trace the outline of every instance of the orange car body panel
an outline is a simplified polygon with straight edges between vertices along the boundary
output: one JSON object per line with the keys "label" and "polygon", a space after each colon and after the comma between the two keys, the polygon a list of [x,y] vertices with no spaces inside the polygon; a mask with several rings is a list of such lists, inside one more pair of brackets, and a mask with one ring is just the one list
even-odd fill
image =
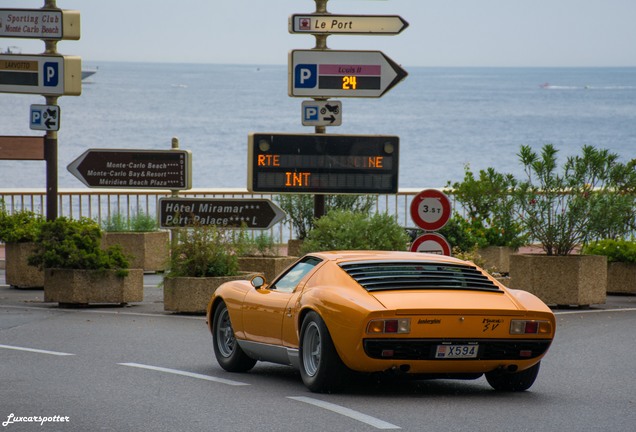
{"label": "orange car body panel", "polygon": [[[208,306],[208,324],[217,300],[222,299],[227,304],[236,337],[240,339],[298,349],[300,328],[304,314],[310,310],[318,312],[326,324],[340,358],[350,369],[362,372],[384,371],[406,365],[411,373],[456,373],[485,372],[512,364],[523,370],[536,364],[543,356],[507,362],[496,360],[399,360],[371,358],[364,352],[363,339],[402,338],[406,339],[481,340],[489,339],[504,340],[553,340],[556,327],[555,317],[549,308],[538,298],[527,292],[509,289],[489,277],[501,292],[491,292],[468,290],[440,290],[431,289],[380,291],[368,292],[338,266],[341,261],[364,261],[369,259],[438,261],[444,263],[466,264],[451,257],[405,252],[329,252],[310,254],[323,260],[308,273],[291,293],[276,292],[265,287],[255,289],[249,281],[235,281],[227,283],[217,289]],[[366,330],[369,320],[378,318],[411,318],[411,331],[407,334],[391,334],[369,335]],[[510,319],[540,320],[550,323],[550,331],[546,334],[510,335]]]}

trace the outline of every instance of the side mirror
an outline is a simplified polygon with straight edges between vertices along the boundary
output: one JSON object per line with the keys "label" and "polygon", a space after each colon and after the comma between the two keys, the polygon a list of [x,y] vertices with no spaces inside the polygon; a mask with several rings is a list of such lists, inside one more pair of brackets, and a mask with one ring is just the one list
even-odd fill
{"label": "side mirror", "polygon": [[265,278],[262,276],[256,276],[252,278],[251,281],[252,286],[256,289],[260,289],[261,287],[265,285]]}

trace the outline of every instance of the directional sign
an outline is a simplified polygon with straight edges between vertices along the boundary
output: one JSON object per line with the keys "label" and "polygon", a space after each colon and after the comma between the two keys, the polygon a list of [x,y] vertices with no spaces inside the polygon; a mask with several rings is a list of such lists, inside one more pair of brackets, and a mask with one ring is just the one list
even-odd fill
{"label": "directional sign", "polygon": [[435,231],[441,229],[449,220],[451,213],[451,204],[449,198],[441,191],[434,189],[426,189],[417,194],[412,200],[410,208],[411,219],[421,228],[428,231]]}
{"label": "directional sign", "polygon": [[301,134],[254,133],[249,135],[248,146],[248,189],[253,192],[322,193],[398,193],[399,140],[398,136],[366,135]]}
{"label": "directional sign", "polygon": [[80,39],[80,15],[79,11],[53,9],[37,9],[33,10],[27,9],[0,9],[0,37],[21,38],[28,38],[48,40],[76,40]]}
{"label": "directional sign", "polygon": [[376,35],[396,35],[408,27],[408,23],[399,16],[394,15],[382,16],[356,15],[314,14],[294,14],[289,19],[289,33],[322,34]]}
{"label": "directional sign", "polygon": [[380,97],[407,76],[407,72],[380,51],[347,51],[325,50],[292,50],[289,55],[289,95],[297,97]]}
{"label": "directional sign", "polygon": [[451,248],[447,240],[442,235],[435,233],[426,233],[416,238],[412,244],[410,250],[412,252],[431,253],[441,255],[451,256]]}
{"label": "directional sign", "polygon": [[56,105],[42,105],[34,104],[30,106],[30,129],[35,130],[58,131],[60,127],[60,107]]}
{"label": "directional sign", "polygon": [[189,227],[196,226],[239,227],[244,226],[249,229],[268,229],[286,217],[285,212],[268,199],[219,199],[197,198],[159,198],[159,216],[160,226],[164,228]]}
{"label": "directional sign", "polygon": [[0,160],[44,160],[44,147],[45,139],[44,137],[28,136],[0,136]]}
{"label": "directional sign", "polygon": [[0,55],[0,93],[40,94],[46,96],[81,95],[81,58],[74,56],[50,55],[35,56],[31,55]]}
{"label": "directional sign", "polygon": [[327,101],[302,101],[302,124],[305,126],[340,126],[342,123],[342,102],[334,100]]}
{"label": "directional sign", "polygon": [[191,152],[186,150],[136,150],[114,149],[89,149],[67,166],[68,171],[89,187],[102,188],[133,188],[182,190],[191,188]]}

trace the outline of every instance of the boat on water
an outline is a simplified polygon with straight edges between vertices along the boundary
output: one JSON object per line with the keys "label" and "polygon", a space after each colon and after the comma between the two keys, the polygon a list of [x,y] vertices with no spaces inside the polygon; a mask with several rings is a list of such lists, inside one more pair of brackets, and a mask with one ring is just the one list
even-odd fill
{"label": "boat on water", "polygon": [[[0,54],[19,55],[23,54],[22,53],[20,48],[16,46],[9,46],[4,49],[5,50],[0,50]],[[83,80],[95,74],[98,70],[98,68],[84,69],[83,67],[82,72],[81,79]]]}
{"label": "boat on water", "polygon": [[94,68],[96,69],[82,69],[82,73],[81,78],[83,80],[97,73],[98,69],[99,68]]}

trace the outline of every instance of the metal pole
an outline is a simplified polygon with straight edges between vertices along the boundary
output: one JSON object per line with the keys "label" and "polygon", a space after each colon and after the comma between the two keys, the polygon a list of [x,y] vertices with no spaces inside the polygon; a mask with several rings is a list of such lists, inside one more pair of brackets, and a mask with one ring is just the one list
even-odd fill
{"label": "metal pole", "polygon": [[[58,216],[58,135],[56,131],[46,131],[44,154],[46,166],[46,195],[47,207],[46,216],[49,221],[55,220]],[[53,40],[45,40],[45,54],[57,54],[57,41]],[[58,96],[45,96],[46,105],[57,105],[58,101]],[[56,4],[55,0],[45,0],[45,8],[56,8]]]}
{"label": "metal pole", "polygon": [[[326,211],[325,199],[325,195],[317,194],[314,197],[314,218],[317,219],[325,215]],[[324,50],[328,49],[327,44],[327,39],[328,35],[314,35],[316,39],[316,44],[314,49],[319,50]],[[327,4],[328,0],[316,0],[316,13],[327,13]],[[315,126],[315,134],[326,134],[326,126]],[[314,98],[314,100],[326,100],[326,98]]]}
{"label": "metal pole", "polygon": [[[172,258],[175,258],[175,252],[177,249],[179,237],[178,233],[180,232],[180,228],[171,228],[170,231],[170,239],[171,249],[170,253]],[[171,150],[179,150],[179,141],[178,137],[173,137],[171,141]],[[179,190],[174,188],[171,192],[171,197],[179,197]]]}

